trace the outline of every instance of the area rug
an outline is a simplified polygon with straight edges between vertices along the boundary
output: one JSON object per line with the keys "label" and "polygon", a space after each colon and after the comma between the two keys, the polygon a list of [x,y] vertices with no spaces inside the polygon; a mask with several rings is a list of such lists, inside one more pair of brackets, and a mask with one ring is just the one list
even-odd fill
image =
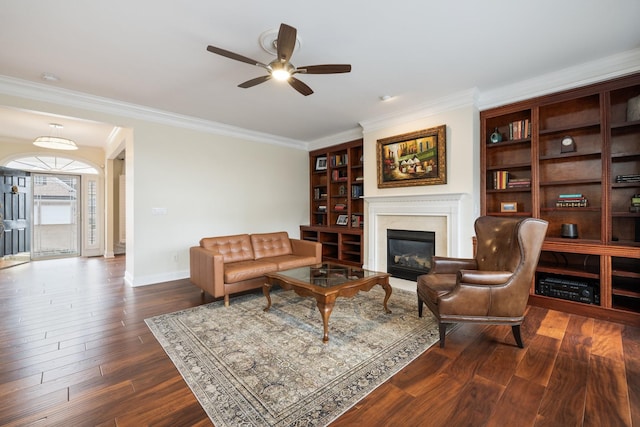
{"label": "area rug", "polygon": [[351,298],[338,298],[329,321],[329,343],[322,343],[322,320],[313,298],[301,297],[292,292],[278,289],[271,292],[272,306],[269,312],[263,312],[267,300],[260,293],[231,298],[231,306],[225,308],[222,301],[151,318],[145,321],[183,377],[216,427],[232,426],[323,426],[330,423],[438,341],[437,321],[427,309],[422,319],[417,317],[417,298],[416,293],[395,289],[388,303],[391,314],[385,314],[383,307],[384,291],[378,285],[368,292],[362,292]]}

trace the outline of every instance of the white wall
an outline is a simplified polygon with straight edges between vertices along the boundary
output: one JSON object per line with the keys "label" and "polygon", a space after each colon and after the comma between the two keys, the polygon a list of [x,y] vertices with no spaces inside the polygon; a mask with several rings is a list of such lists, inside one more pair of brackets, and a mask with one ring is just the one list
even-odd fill
{"label": "white wall", "polygon": [[[125,279],[130,284],[136,286],[189,277],[188,247],[198,244],[199,238],[224,234],[279,231],[287,231],[293,237],[299,237],[299,225],[308,223],[308,154],[305,150],[277,143],[271,144],[247,138],[224,136],[205,130],[192,130],[186,127],[164,124],[45,101],[0,94],[0,105],[50,113],[114,124],[131,130],[131,135],[126,138],[127,212],[127,255]],[[94,149],[80,149],[73,155],[104,165],[113,148],[109,147],[107,151]],[[30,141],[0,144],[0,159],[21,152],[33,152]],[[152,215],[152,208],[166,208],[166,215]]]}
{"label": "white wall", "polygon": [[[134,276],[129,280],[134,284],[154,283],[172,278],[188,277],[189,261],[188,248],[197,244],[202,237],[232,234],[279,231],[285,230],[293,237],[299,237],[299,225],[308,223],[308,153],[302,150],[154,124],[140,123],[134,127],[134,144],[131,150],[127,146],[127,183],[131,178],[135,194],[131,199],[127,197],[128,213],[130,203],[133,217],[132,228],[127,223],[127,259],[131,253],[129,245],[132,236],[135,257]],[[155,208],[166,209],[166,214],[156,216],[151,212]]]}
{"label": "white wall", "polygon": [[[462,246],[460,250],[461,256],[472,257],[473,222],[479,213],[479,113],[473,103],[473,99],[469,98],[465,103],[449,108],[443,107],[441,112],[437,107],[407,115],[404,121],[402,117],[384,122],[370,123],[363,123],[364,133],[365,188],[364,192],[366,197],[384,196],[440,194],[460,193],[467,195],[463,198],[460,221]],[[446,184],[390,188],[377,188],[377,140],[385,138],[435,127],[446,124]],[[365,259],[368,259],[368,236],[365,235]]]}

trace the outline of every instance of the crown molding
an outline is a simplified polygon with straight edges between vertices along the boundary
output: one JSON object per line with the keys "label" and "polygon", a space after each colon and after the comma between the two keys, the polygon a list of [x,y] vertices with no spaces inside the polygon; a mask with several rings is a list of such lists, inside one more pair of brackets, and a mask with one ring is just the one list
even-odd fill
{"label": "crown molding", "polygon": [[535,77],[531,79],[508,85],[493,90],[483,91],[478,100],[478,109],[484,110],[548,94],[576,88],[630,74],[640,71],[640,48],[628,51],[606,57],[598,60],[569,67],[559,71]]}
{"label": "crown molding", "polygon": [[371,132],[385,128],[392,127],[397,125],[450,111],[469,106],[475,106],[477,102],[478,93],[477,89],[474,88],[462,91],[424,103],[408,109],[395,111],[394,113],[369,120],[364,120],[358,123],[363,129],[363,133]]}
{"label": "crown molding", "polygon": [[238,138],[258,142],[284,146],[308,151],[307,142],[249,130],[238,127],[216,122],[178,114],[143,106],[111,99],[53,87],[46,85],[0,75],[0,93],[13,96],[70,107],[88,110],[96,112],[125,117],[178,127],[201,132]]}
{"label": "crown molding", "polygon": [[317,139],[313,141],[309,142],[308,147],[309,151],[327,147],[362,138],[363,137],[362,128],[357,127],[349,130],[325,137]]}

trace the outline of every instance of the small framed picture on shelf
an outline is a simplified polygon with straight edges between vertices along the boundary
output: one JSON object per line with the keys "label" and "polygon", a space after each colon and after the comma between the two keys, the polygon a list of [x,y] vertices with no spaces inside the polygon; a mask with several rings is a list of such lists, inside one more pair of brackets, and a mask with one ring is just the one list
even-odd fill
{"label": "small framed picture on shelf", "polygon": [[513,212],[514,213],[518,211],[518,209],[517,202],[502,202],[501,205],[500,211],[504,213],[509,213]]}
{"label": "small framed picture on shelf", "polygon": [[351,226],[355,228],[357,228],[361,226],[361,217],[358,215],[353,214],[351,218]]}
{"label": "small framed picture on shelf", "polygon": [[337,225],[347,225],[348,223],[348,215],[342,214],[338,216],[336,222]]}
{"label": "small framed picture on shelf", "polygon": [[320,157],[316,158],[315,170],[318,171],[326,170],[327,168],[327,158],[323,156],[324,157]]}

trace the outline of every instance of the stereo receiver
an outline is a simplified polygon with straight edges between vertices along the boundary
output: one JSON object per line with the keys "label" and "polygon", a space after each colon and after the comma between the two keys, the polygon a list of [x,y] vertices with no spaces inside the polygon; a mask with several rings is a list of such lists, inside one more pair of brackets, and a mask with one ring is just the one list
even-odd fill
{"label": "stereo receiver", "polygon": [[536,285],[535,293],[539,295],[547,296],[590,304],[600,305],[599,285],[590,282],[554,276],[543,276],[538,278]]}

